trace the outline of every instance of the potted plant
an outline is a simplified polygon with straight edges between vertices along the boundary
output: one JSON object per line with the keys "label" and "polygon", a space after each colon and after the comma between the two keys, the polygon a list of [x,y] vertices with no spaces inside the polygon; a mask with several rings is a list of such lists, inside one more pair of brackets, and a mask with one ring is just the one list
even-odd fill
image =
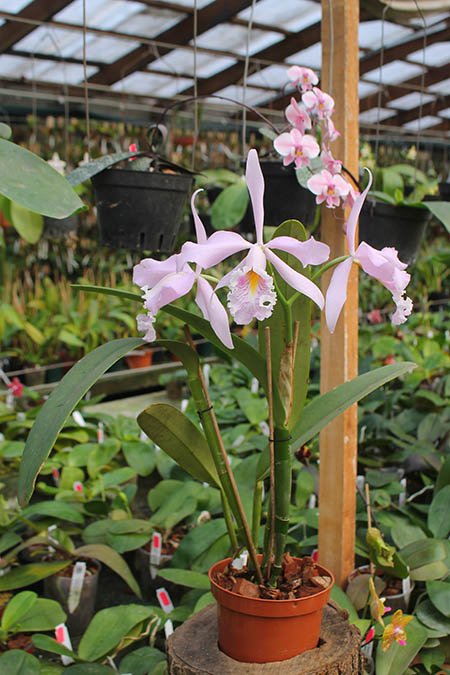
{"label": "potted plant", "polygon": [[406,164],[398,164],[384,168],[376,168],[374,172],[374,183],[362,212],[360,224],[360,238],[375,247],[382,248],[387,246],[396,248],[402,261],[409,264],[416,259],[427,225],[433,214],[448,230],[450,226],[450,204],[431,198],[437,191],[437,182],[429,180],[424,173]]}
{"label": "potted plant", "polygon": [[[96,203],[97,215],[102,243],[117,248],[122,248],[159,251],[172,251],[182,222],[182,213],[192,182],[191,172],[161,157],[153,151],[146,152],[138,151],[133,143],[130,151],[103,156],[80,166],[68,176],[69,182],[74,186],[92,178]],[[112,168],[122,162],[124,168]]]}
{"label": "potted plant", "polygon": [[21,649],[34,651],[29,633],[40,631],[49,631],[53,629],[59,624],[64,623],[66,619],[66,615],[59,604],[53,600],[38,597],[37,593],[30,591],[23,591],[14,595],[10,594],[5,603],[1,608],[0,635],[0,651],[5,651],[11,649]]}

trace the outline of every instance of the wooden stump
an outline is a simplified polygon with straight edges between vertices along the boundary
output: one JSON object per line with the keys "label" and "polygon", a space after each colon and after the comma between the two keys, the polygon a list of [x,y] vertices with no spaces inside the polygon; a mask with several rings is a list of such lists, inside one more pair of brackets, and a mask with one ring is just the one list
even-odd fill
{"label": "wooden stump", "polygon": [[321,642],[319,647],[286,661],[263,664],[240,663],[230,658],[220,651],[217,644],[217,622],[216,605],[211,605],[195,615],[178,628],[169,639],[167,647],[170,675],[288,675],[361,675],[363,671],[360,649],[361,636],[358,630],[347,622],[347,613],[341,610],[332,603],[325,607],[321,630]]}

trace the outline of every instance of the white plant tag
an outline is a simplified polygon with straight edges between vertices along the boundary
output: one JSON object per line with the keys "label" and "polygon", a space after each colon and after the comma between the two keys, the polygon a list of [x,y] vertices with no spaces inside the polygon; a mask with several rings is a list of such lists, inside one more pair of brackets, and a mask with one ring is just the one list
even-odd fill
{"label": "white plant tag", "polygon": [[158,532],[154,532],[152,536],[150,554],[150,575],[152,579],[155,579],[157,575],[157,572],[161,562],[162,540],[162,535]]}
{"label": "white plant tag", "polygon": [[48,533],[48,537],[49,541],[57,545],[59,544],[59,542],[56,538],[52,536],[52,533],[56,531],[57,529],[57,525],[55,524],[51,524],[47,529]]}
{"label": "white plant tag", "polygon": [[313,493],[310,497],[309,499],[308,506],[309,509],[313,509],[316,507],[317,499],[316,495]]}
{"label": "white plant tag", "polygon": [[270,429],[268,424],[264,421],[261,421],[259,425],[261,431],[263,435],[269,437],[270,433]]}
{"label": "white plant tag", "polygon": [[6,573],[10,571],[11,567],[9,566],[3,567],[5,568],[0,569],[0,577],[3,577]]}
{"label": "white plant tag", "polygon": [[105,438],[104,429],[104,424],[101,422],[98,423],[97,432],[97,442],[100,444],[104,443]]}
{"label": "white plant tag", "polygon": [[259,388],[259,383],[257,379],[258,378],[252,378],[251,383],[251,393],[254,394],[258,394]]}
{"label": "white plant tag", "polygon": [[365,476],[361,475],[358,475],[356,479],[356,487],[358,492],[360,493],[364,493]]}
{"label": "white plant tag", "polygon": [[409,576],[403,579],[402,580],[402,591],[403,593],[406,597],[406,602],[408,602],[411,591],[411,579]]}
{"label": "white plant tag", "polygon": [[79,605],[87,567],[85,562],[77,561],[73,570],[70,587],[68,601],[69,614],[73,614]]}
{"label": "white plant tag", "polygon": [[165,588],[157,588],[156,591],[156,595],[159,603],[164,612],[168,614],[172,612],[174,608],[172,601],[169,594]]}
{"label": "white plant tag", "polygon": [[[55,631],[55,638],[58,643],[66,647],[67,649],[72,650],[72,646],[70,636],[67,628],[64,623],[56,626]],[[64,666],[74,663],[74,659],[70,657],[65,655],[61,655],[61,661]]]}
{"label": "white plant tag", "polygon": [[52,469],[52,476],[56,487],[60,486],[59,485],[60,479],[60,473],[58,468],[54,467]]}
{"label": "white plant tag", "polygon": [[203,366],[203,375],[205,382],[207,388],[209,388],[210,382],[210,375],[211,367],[208,363]]}
{"label": "white plant tag", "polygon": [[82,494],[84,490],[82,482],[78,481],[75,481],[73,484],[73,491],[77,493]]}
{"label": "white plant tag", "polygon": [[166,639],[168,639],[170,635],[174,632],[174,629],[172,621],[169,619],[167,619],[164,625],[164,630]]}
{"label": "white plant tag", "polygon": [[180,407],[182,413],[184,413],[188,407],[189,401],[188,399],[182,399]]}
{"label": "white plant tag", "polygon": [[16,415],[16,420],[22,422],[26,420],[26,416],[25,412],[21,411],[18,411]]}
{"label": "white plant tag", "polygon": [[15,401],[14,396],[11,390],[8,390],[6,394],[6,407],[10,410],[14,410],[15,408]]}
{"label": "white plant tag", "polygon": [[407,488],[406,478],[404,478],[400,480],[400,485],[402,489],[400,493],[398,498],[398,502],[399,506],[404,506],[406,502],[406,486]]}
{"label": "white plant tag", "polygon": [[81,412],[76,410],[72,413],[72,417],[74,421],[78,426],[82,427],[86,427],[88,425],[87,424],[82,415]]}

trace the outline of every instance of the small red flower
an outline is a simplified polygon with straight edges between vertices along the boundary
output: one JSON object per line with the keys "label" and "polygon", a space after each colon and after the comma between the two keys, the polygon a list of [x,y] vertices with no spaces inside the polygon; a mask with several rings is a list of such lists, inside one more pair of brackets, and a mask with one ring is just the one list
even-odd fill
{"label": "small red flower", "polygon": [[375,309],[368,313],[367,318],[370,324],[379,324],[383,322],[383,320],[381,312],[379,309]]}
{"label": "small red flower", "polygon": [[395,363],[396,361],[393,355],[391,354],[390,354],[384,359],[383,364],[386,365],[391,365]]}
{"label": "small red flower", "polygon": [[14,377],[11,381],[7,386],[11,391],[14,397],[18,398],[22,397],[24,388],[24,386],[21,382],[17,377]]}

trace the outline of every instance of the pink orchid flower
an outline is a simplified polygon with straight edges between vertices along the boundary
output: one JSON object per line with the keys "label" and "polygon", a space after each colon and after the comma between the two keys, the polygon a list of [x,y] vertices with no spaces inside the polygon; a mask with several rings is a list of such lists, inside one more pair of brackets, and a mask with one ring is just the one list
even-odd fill
{"label": "pink orchid flower", "polygon": [[[141,314],[137,316],[138,330],[145,332],[144,339],[152,343],[156,338],[154,326],[155,316],[158,310],[190,292],[196,282],[197,290],[195,301],[206,320],[210,322],[212,328],[223,344],[231,350],[233,346],[226,310],[215,293],[209,282],[201,276],[202,267],[197,263],[195,273],[186,262],[182,249],[182,253],[174,255],[163,261],[144,259],[134,267],[133,282],[141,287],[144,292],[144,304],[147,314]],[[194,220],[198,244],[205,244],[207,240],[207,235],[194,204],[195,198],[200,189],[193,194],[191,201],[191,208]]]}
{"label": "pink orchid flower", "polygon": [[304,91],[310,90],[312,86],[318,84],[318,77],[314,71],[308,68],[304,67],[297,66],[293,66],[288,69],[287,74],[288,78],[294,86],[299,87]]}
{"label": "pink orchid flower", "polygon": [[298,102],[292,96],[291,100],[290,105],[287,106],[285,113],[287,119],[292,125],[294,127],[300,131],[300,133],[304,134],[306,130],[311,129],[311,120],[309,116],[304,107],[300,106]]}
{"label": "pink orchid flower", "polygon": [[341,197],[346,197],[349,192],[350,187],[346,180],[339,174],[332,175],[327,169],[323,169],[322,171],[308,179],[307,184],[308,189],[316,196],[316,203],[320,204],[326,201],[327,208],[333,208],[339,205]]}
{"label": "pink orchid flower", "polygon": [[293,129],[289,132],[284,132],[274,140],[274,146],[277,152],[283,156],[283,165],[287,166],[293,162],[295,163],[295,168],[301,168],[309,165],[311,159],[316,157],[320,154],[320,149],[318,144],[314,137],[308,134],[303,135],[298,129]]}
{"label": "pink orchid flower", "polygon": [[323,146],[322,152],[320,156],[325,169],[327,169],[332,175],[336,174],[341,173],[342,167],[342,163],[340,160],[336,160],[333,156],[330,150]]}
{"label": "pink orchid flower", "polygon": [[327,142],[332,142],[336,140],[340,136],[340,132],[336,128],[333,121],[330,117],[323,117],[322,124],[323,140]]}
{"label": "pink orchid flower", "polygon": [[264,180],[256,150],[252,149],[248,154],[246,170],[246,180],[253,208],[256,234],[256,243],[251,243],[235,232],[216,232],[203,244],[186,243],[183,248],[185,259],[200,264],[206,269],[215,265],[232,255],[244,250],[248,250],[246,258],[218,282],[217,288],[229,286],[228,307],[236,323],[245,324],[255,318],[263,320],[271,316],[276,300],[273,278],[265,271],[268,261],[289,285],[312,300],[322,309],[323,297],[319,288],[305,276],[294,270],[274,253],[272,249],[281,250],[294,256],[305,266],[311,264],[320,264],[329,258],[329,248],[326,244],[315,241],[313,237],[303,242],[289,236],[277,236],[265,245],[263,237],[264,208],[263,204],[264,190]]}
{"label": "pink orchid flower", "polygon": [[313,87],[312,91],[306,91],[302,96],[302,100],[307,110],[307,111],[321,119],[329,118],[332,114],[334,109],[334,99],[329,95],[317,87]]}
{"label": "pink orchid flower", "polygon": [[348,219],[346,229],[348,246],[350,255],[346,260],[336,266],[327,289],[326,298],[325,316],[329,331],[333,333],[341,311],[346,299],[348,280],[353,263],[359,264],[366,273],[380,282],[391,292],[397,307],[390,321],[395,325],[401,325],[412,312],[412,301],[404,295],[411,276],[405,271],[407,266],[398,259],[398,254],[395,248],[384,247],[381,251],[374,248],[365,242],[361,242],[356,249],[356,231],[359,215],[373,179],[370,173],[370,180],[364,192],[357,197]]}

